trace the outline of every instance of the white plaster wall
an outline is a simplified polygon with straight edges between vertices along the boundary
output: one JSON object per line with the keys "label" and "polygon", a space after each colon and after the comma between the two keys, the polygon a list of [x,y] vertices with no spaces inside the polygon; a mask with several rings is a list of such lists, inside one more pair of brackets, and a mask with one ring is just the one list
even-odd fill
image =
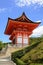
{"label": "white plaster wall", "polygon": [[17,39],[17,43],[22,43],[22,37],[18,37]]}

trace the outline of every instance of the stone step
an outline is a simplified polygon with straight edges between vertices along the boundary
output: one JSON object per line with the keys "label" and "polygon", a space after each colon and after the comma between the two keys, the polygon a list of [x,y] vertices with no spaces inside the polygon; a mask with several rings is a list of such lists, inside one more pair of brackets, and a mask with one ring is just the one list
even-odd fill
{"label": "stone step", "polygon": [[16,65],[16,64],[12,62],[14,61],[10,61],[6,59],[0,59],[0,65]]}
{"label": "stone step", "polygon": [[7,59],[0,59],[0,63],[2,61],[10,61]]}

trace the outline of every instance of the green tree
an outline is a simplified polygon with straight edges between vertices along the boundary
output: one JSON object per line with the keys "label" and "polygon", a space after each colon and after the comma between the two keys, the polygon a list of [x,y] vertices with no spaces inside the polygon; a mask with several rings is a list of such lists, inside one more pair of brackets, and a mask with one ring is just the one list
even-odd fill
{"label": "green tree", "polygon": [[3,44],[2,46],[2,41],[0,41],[0,51],[2,50]]}

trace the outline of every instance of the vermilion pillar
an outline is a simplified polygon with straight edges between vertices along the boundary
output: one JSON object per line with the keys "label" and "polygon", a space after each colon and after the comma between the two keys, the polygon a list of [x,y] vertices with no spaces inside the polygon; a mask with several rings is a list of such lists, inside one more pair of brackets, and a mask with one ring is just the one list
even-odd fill
{"label": "vermilion pillar", "polygon": [[23,46],[23,33],[22,35],[22,48]]}

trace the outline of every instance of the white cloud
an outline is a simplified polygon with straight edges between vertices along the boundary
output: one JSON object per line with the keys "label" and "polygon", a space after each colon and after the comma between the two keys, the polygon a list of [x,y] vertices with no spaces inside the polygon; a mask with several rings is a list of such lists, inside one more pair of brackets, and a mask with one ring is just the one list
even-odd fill
{"label": "white cloud", "polygon": [[43,0],[15,0],[17,6],[18,5],[20,7],[24,6],[28,6],[32,5],[37,4],[41,6],[43,6]]}
{"label": "white cloud", "polygon": [[0,13],[5,11],[7,9],[5,8],[0,8]]}
{"label": "white cloud", "polygon": [[33,34],[31,36],[35,37],[39,37],[39,36],[43,35],[43,26],[41,26],[39,27],[34,30],[33,29]]}
{"label": "white cloud", "polygon": [[37,20],[39,21],[35,21],[37,22],[41,22],[41,20]]}

